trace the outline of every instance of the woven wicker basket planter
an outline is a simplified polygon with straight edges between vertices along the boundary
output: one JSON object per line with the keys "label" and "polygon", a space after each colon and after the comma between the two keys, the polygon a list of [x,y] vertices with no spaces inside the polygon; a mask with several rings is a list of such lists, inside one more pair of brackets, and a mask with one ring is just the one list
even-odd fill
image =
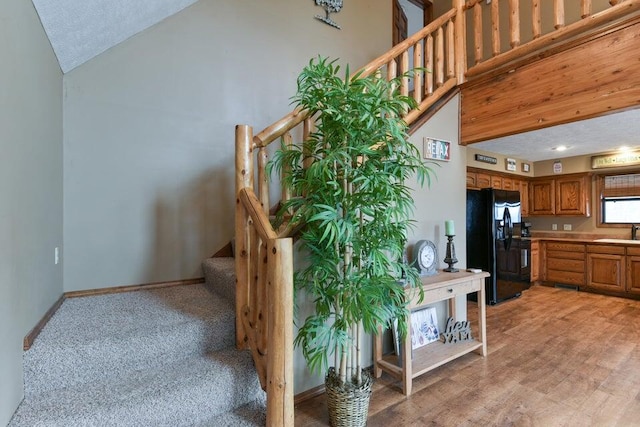
{"label": "woven wicker basket planter", "polygon": [[363,369],[362,374],[362,384],[357,387],[352,384],[341,385],[334,368],[330,368],[325,378],[325,384],[330,425],[334,427],[348,427],[365,426],[367,421],[370,398],[372,390],[373,380],[369,373]]}

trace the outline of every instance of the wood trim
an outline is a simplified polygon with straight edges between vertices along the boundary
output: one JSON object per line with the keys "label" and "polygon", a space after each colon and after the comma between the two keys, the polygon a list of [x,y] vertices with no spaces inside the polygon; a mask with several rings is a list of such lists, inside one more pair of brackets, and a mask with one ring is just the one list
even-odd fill
{"label": "wood trim", "polygon": [[30,349],[39,334],[61,305],[66,298],[64,293],[51,307],[44,315],[41,319],[36,325],[25,337],[23,341],[23,350],[26,351]]}
{"label": "wood trim", "polygon": [[308,390],[295,395],[294,398],[294,405],[297,405],[307,401],[324,394],[325,390],[325,386],[326,385],[322,384]]}
{"label": "wood trim", "polygon": [[210,257],[212,258],[225,257],[234,257],[233,248],[232,243],[230,242],[223,247]]}
{"label": "wood trim", "polygon": [[145,284],[129,285],[94,289],[75,291],[65,292],[63,296],[66,298],[73,298],[111,294],[136,291],[181,286],[187,286],[206,282],[204,277],[199,278],[187,279],[181,280],[149,283]]}

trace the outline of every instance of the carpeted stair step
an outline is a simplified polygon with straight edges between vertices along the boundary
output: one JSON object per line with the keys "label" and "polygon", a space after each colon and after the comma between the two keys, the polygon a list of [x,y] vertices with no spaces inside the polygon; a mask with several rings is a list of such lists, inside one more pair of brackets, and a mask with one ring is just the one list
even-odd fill
{"label": "carpeted stair step", "polygon": [[42,331],[32,347],[24,356],[25,384],[25,396],[29,397],[55,390],[92,382],[110,377],[119,378],[128,376],[133,372],[163,366],[190,356],[208,353],[234,345],[234,308],[226,299],[214,294],[202,284],[81,298],[67,299]]}
{"label": "carpeted stair step", "polygon": [[231,257],[218,257],[205,259],[202,264],[204,274],[207,287],[216,293],[224,297],[233,304],[235,304],[235,291],[236,287],[235,264],[235,259]]}
{"label": "carpeted stair step", "polygon": [[230,412],[220,414],[195,425],[198,427],[233,427],[258,426],[263,427],[266,423],[266,395],[263,395],[262,397],[246,404]]}
{"label": "carpeted stair step", "polygon": [[261,389],[249,352],[226,349],[203,356],[195,356],[168,364],[159,369],[132,370],[126,378],[109,377],[106,372],[98,372],[95,382],[52,391],[48,393],[25,399],[10,422],[9,427],[43,426],[117,426],[121,427],[136,426],[244,426],[265,425],[264,393]]}

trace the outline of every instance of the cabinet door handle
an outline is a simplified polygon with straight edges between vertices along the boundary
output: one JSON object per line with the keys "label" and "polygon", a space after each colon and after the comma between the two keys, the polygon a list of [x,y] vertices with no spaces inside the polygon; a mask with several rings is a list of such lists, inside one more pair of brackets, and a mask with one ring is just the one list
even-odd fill
{"label": "cabinet door handle", "polygon": [[448,290],[449,293],[452,293],[453,291],[452,287],[451,289],[450,287]]}

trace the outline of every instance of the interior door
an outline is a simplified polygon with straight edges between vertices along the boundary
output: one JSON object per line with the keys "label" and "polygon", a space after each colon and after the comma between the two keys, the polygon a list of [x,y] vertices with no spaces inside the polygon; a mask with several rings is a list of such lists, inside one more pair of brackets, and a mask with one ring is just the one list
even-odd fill
{"label": "interior door", "polygon": [[406,15],[398,0],[393,0],[393,18],[392,39],[392,43],[394,46],[407,38],[408,26],[408,20]]}

